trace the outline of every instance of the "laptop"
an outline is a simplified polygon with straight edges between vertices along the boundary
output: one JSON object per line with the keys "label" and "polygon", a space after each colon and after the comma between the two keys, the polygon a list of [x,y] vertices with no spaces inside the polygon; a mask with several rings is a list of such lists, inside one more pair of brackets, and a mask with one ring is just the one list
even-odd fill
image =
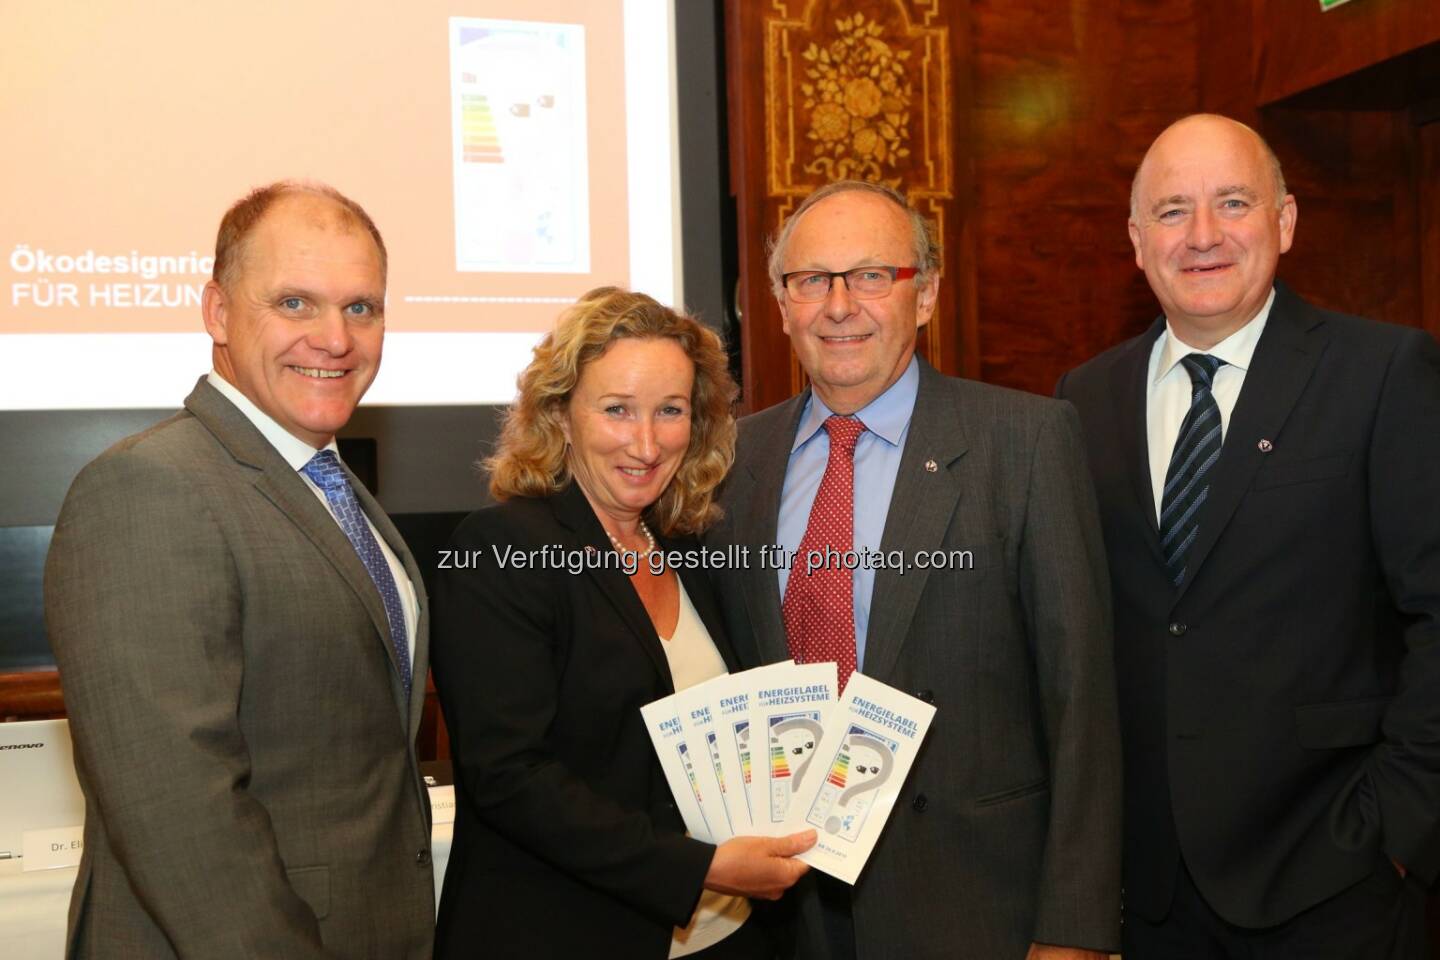
{"label": "laptop", "polygon": [[21,857],[23,834],[28,831],[82,825],[84,820],[84,802],[74,770],[68,721],[61,719],[24,722],[0,723],[0,790],[0,861]]}

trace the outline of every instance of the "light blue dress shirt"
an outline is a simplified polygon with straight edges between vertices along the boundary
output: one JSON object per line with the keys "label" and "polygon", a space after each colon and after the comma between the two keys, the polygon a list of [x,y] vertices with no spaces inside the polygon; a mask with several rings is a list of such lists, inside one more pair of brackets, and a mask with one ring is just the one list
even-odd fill
{"label": "light blue dress shirt", "polygon": [[[891,497],[918,391],[918,362],[913,356],[901,377],[876,399],[855,414],[868,428],[859,438],[855,450],[853,548],[879,551]],[[828,461],[830,437],[822,425],[834,412],[812,391],[800,418],[788,463],[780,505],[777,540],[788,556],[798,551]],[[863,668],[870,605],[876,571],[861,567],[852,572],[857,667]],[[783,599],[788,581],[789,567],[781,565],[778,571],[780,593]]]}

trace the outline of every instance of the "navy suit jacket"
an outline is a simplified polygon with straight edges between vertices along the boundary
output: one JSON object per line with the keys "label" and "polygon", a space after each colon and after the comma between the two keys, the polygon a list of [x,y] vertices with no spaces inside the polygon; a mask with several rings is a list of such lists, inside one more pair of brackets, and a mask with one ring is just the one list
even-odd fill
{"label": "navy suit jacket", "polygon": [[1100,504],[1113,588],[1125,772],[1125,900],[1127,910],[1156,921],[1167,911],[1180,856],[1209,904],[1230,923],[1254,927],[1279,923],[1365,877],[1388,855],[1428,883],[1440,868],[1440,351],[1425,332],[1315,309],[1281,284],[1229,424],[1181,587],[1169,584],[1161,557],[1147,454],[1146,377],[1150,352],[1164,322],[1065,375],[1056,391],[1080,412]]}

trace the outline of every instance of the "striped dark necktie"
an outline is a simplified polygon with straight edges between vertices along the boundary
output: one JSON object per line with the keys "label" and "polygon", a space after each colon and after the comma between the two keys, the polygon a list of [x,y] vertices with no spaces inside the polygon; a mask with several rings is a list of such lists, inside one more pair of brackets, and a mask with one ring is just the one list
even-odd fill
{"label": "striped dark necktie", "polygon": [[1182,423],[1166,474],[1159,528],[1166,567],[1174,585],[1179,586],[1185,578],[1188,552],[1198,534],[1200,510],[1207,498],[1210,472],[1219,456],[1222,444],[1222,423],[1219,409],[1211,391],[1216,370],[1226,361],[1206,354],[1192,353],[1180,359],[1192,381],[1191,405]]}

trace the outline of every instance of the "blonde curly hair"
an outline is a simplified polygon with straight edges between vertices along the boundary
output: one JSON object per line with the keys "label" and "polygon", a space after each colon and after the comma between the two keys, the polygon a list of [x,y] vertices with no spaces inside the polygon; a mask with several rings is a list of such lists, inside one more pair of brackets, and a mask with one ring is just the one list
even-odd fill
{"label": "blonde curly hair", "polygon": [[734,460],[735,426],[731,409],[738,390],[729,373],[726,354],[718,335],[690,317],[670,309],[645,294],[603,286],[585,293],[561,315],[554,329],[535,347],[532,361],[518,378],[519,395],[505,416],[495,454],[483,462],[490,473],[490,492],[497,500],[552,495],[567,486],[572,479],[563,427],[571,397],[584,366],[603,355],[614,341],[625,338],[674,340],[694,364],[690,442],[679,468],[659,498],[644,512],[646,521],[665,534],[698,533],[717,521],[721,511],[713,496]]}

